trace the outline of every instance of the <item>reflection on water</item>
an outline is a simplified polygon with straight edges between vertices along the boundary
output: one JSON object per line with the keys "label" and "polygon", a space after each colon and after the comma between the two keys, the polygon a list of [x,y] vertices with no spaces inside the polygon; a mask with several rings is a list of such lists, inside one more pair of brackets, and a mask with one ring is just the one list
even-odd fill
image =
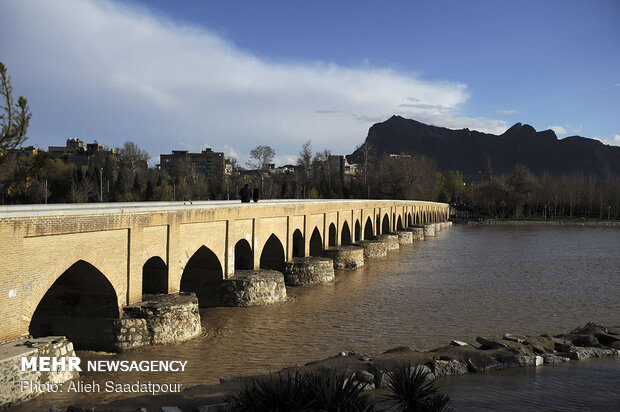
{"label": "reflection on water", "polygon": [[558,365],[533,368],[512,369],[504,371],[458,377],[441,378],[441,391],[450,394],[455,410],[460,412],[471,411],[559,411],[620,411],[620,393],[618,389],[620,382],[620,357],[611,359],[594,359],[577,362],[570,362]]}
{"label": "reflection on water", "polygon": [[[289,289],[290,302],[271,306],[250,308],[208,308],[201,311],[204,335],[184,344],[139,349],[114,356],[115,359],[188,359],[188,371],[182,374],[101,374],[83,374],[83,380],[134,382],[138,379],[162,383],[169,382],[185,384],[216,383],[221,376],[261,373],[330,356],[341,350],[375,353],[402,344],[424,349],[446,344],[452,339],[473,341],[477,335],[500,335],[506,332],[530,334],[566,331],[591,320],[605,324],[619,324],[620,294],[620,231],[604,228],[523,227],[471,227],[455,226],[426,241],[403,247],[386,258],[366,262],[366,267],[353,271],[338,271],[335,284]],[[36,400],[39,405],[109,401],[113,399],[109,394],[68,396],[60,393]],[[83,358],[101,358],[101,354],[83,353]]]}

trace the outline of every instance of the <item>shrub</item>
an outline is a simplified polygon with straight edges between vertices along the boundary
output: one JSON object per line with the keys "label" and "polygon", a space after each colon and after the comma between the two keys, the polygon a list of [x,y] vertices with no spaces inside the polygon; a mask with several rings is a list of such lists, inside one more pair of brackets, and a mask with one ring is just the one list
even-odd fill
{"label": "shrub", "polygon": [[421,367],[413,367],[409,364],[404,364],[399,366],[388,374],[387,386],[393,392],[387,397],[392,400],[397,410],[404,412],[447,412],[452,411],[449,396],[438,392],[439,387],[434,378],[427,370]]}
{"label": "shrub", "polygon": [[298,372],[272,375],[250,382],[234,393],[228,400],[233,406],[233,410],[250,412],[267,411],[279,412],[294,411],[357,412],[370,412],[374,410],[374,403],[369,400],[367,395],[358,384],[342,375],[338,375],[333,371],[319,371],[302,373]]}

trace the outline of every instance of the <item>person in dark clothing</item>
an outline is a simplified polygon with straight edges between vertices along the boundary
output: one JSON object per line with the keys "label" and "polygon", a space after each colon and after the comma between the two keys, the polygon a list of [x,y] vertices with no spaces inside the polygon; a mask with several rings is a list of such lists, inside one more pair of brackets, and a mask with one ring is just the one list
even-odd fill
{"label": "person in dark clothing", "polygon": [[253,200],[254,202],[258,202],[259,198],[259,191],[257,187],[254,187],[253,192]]}
{"label": "person in dark clothing", "polygon": [[252,195],[252,193],[250,189],[249,188],[248,184],[245,184],[243,188],[241,189],[240,194],[241,202],[244,203],[249,203],[251,199]]}

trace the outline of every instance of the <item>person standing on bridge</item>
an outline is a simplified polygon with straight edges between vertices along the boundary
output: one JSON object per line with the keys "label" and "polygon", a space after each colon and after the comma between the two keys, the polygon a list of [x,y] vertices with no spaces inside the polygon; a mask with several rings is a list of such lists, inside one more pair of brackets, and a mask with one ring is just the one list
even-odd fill
{"label": "person standing on bridge", "polygon": [[249,188],[248,184],[245,184],[243,188],[241,189],[240,194],[241,202],[244,203],[249,203],[251,199],[252,195],[252,193],[250,189]]}
{"label": "person standing on bridge", "polygon": [[257,187],[255,186],[254,185],[253,194],[253,200],[255,203],[258,202],[259,198],[259,191]]}

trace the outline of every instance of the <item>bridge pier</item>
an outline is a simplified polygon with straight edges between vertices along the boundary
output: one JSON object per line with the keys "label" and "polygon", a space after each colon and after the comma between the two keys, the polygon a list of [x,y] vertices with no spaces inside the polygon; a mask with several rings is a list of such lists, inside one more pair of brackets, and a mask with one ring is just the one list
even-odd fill
{"label": "bridge pier", "polygon": [[400,247],[399,238],[398,234],[394,233],[385,233],[377,236],[377,240],[385,242],[387,245],[387,249],[388,251],[395,250],[399,250]]}
{"label": "bridge pier", "polygon": [[335,269],[354,269],[364,265],[364,248],[359,246],[351,245],[353,246],[343,246],[333,247],[323,252],[325,256],[333,260],[333,265]]}
{"label": "bridge pier", "polygon": [[379,257],[383,257],[387,256],[388,247],[388,243],[384,241],[378,240],[365,240],[355,243],[363,248],[364,259],[370,259]]}
{"label": "bridge pier", "polygon": [[423,226],[423,233],[425,238],[428,237],[435,237],[435,225],[433,224],[427,224]]}
{"label": "bridge pier", "polygon": [[413,244],[414,240],[413,239],[413,234],[411,231],[405,230],[402,230],[398,231],[398,238],[399,244],[403,245],[404,244]]}
{"label": "bridge pier", "polygon": [[424,231],[423,226],[421,226],[415,225],[417,226],[412,226],[404,230],[411,232],[412,236],[413,242],[422,241],[424,241]]}
{"label": "bridge pier", "polygon": [[220,297],[217,303],[209,306],[226,306],[239,307],[258,306],[281,302],[285,302],[287,298],[284,275],[280,271],[270,270],[259,269],[255,270],[243,270],[235,272],[234,276],[220,282],[219,288],[217,293]]}
{"label": "bridge pier", "polygon": [[334,265],[331,259],[318,257],[308,256],[310,257],[295,257],[285,264],[284,274],[285,284],[292,287],[303,286],[333,281],[335,279],[334,272]]}

